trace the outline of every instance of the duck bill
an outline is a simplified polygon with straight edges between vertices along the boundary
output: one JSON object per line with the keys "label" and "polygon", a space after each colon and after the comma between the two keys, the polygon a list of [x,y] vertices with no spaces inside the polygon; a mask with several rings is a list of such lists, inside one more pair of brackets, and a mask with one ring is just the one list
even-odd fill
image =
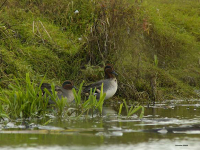
{"label": "duck bill", "polygon": [[117,76],[119,75],[114,71],[111,73]]}

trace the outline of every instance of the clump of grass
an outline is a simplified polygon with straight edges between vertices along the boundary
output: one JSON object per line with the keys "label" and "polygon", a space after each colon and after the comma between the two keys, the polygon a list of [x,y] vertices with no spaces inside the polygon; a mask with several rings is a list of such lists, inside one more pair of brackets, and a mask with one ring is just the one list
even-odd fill
{"label": "clump of grass", "polygon": [[61,117],[62,117],[65,111],[65,109],[67,105],[67,98],[62,97],[60,100],[59,98],[56,91],[55,90],[55,86],[53,83],[51,86],[51,92],[50,92],[46,89],[44,89],[44,94],[42,90],[41,91],[41,86],[45,78],[43,78],[39,86],[33,81],[31,81],[29,74],[30,73],[27,73],[25,83],[20,83],[20,79],[15,79],[15,84],[11,84],[9,85],[10,89],[8,90],[2,90],[1,93],[0,100],[1,104],[0,109],[0,117],[4,117],[13,119],[20,118],[30,118],[41,117],[45,117],[45,115],[53,111],[51,111],[48,101],[50,100],[50,99],[56,103],[54,104],[52,108],[56,110],[54,114],[55,115]]}
{"label": "clump of grass", "polygon": [[5,108],[5,111],[10,118],[26,118],[41,117],[46,115],[47,111],[48,100],[45,93],[43,96],[40,88],[42,83],[41,82],[40,86],[35,86],[35,83],[30,81],[29,72],[28,74],[27,72],[26,77],[25,87],[22,85],[18,79],[15,79],[15,84],[16,85],[12,84],[9,86],[11,90],[7,91],[2,91],[2,95],[0,98],[2,104]]}
{"label": "clump of grass", "polygon": [[96,87],[93,92],[91,88],[89,97],[88,101],[90,106],[90,110],[91,108],[93,112],[93,108],[95,111],[97,108],[101,116],[102,114],[103,105],[105,98],[106,94],[104,93],[103,92],[103,84],[102,82],[100,96],[99,100],[96,99],[96,94],[95,96]]}
{"label": "clump of grass", "polygon": [[126,109],[126,113],[127,117],[129,117],[138,111],[141,110],[141,112],[139,118],[142,119],[144,114],[144,107],[140,105],[135,105],[137,106],[134,105],[130,106],[130,109],[129,107],[124,99],[123,98],[123,102],[124,103],[120,104],[120,106],[118,114],[120,117],[122,110],[124,104]]}
{"label": "clump of grass", "polygon": [[[55,90],[55,86],[53,83],[51,86],[51,92],[46,89],[44,89],[44,94],[41,89],[41,88],[44,78],[43,79],[39,86],[30,79],[29,73],[27,73],[26,76],[25,87],[22,83],[21,84],[19,79],[15,79],[15,84],[9,84],[10,90],[1,90],[0,103],[1,103],[0,108],[0,117],[13,118],[11,119],[22,118],[26,118],[45,117],[46,114],[51,112],[49,108],[49,104],[48,103],[49,99],[50,99],[55,102],[55,106],[54,104],[52,105],[55,110],[55,115],[61,117],[72,109],[73,108],[70,108],[67,102],[67,98],[62,97],[60,100],[59,98],[56,91]],[[102,114],[102,110],[105,97],[105,93],[103,93],[103,84],[101,88],[100,98],[98,102],[94,93],[96,91],[91,91],[88,100],[84,101],[82,101],[81,92],[82,94],[82,87],[84,82],[81,83],[78,93],[75,89],[73,89],[73,93],[75,98],[75,108],[73,109],[77,110],[76,117],[77,117],[88,111],[92,109],[98,109],[100,113],[101,114]],[[71,114],[67,116],[71,116]]]}
{"label": "clump of grass", "polygon": [[4,103],[0,101],[0,118],[9,118],[8,114],[6,114],[6,111],[5,113],[3,106],[4,108],[3,104]]}
{"label": "clump of grass", "polygon": [[96,105],[96,109],[97,107],[99,111],[102,116],[102,114],[103,104],[105,99],[106,95],[107,94],[103,93],[103,82],[101,86],[100,96],[99,100]]}
{"label": "clump of grass", "polygon": [[76,105],[76,108],[79,108],[79,106],[81,103],[81,98],[82,100],[81,95],[82,89],[84,82],[84,80],[80,85],[78,93],[76,91],[74,88],[72,90],[73,92]]}
{"label": "clump of grass", "polygon": [[96,99],[96,94],[95,96],[96,87],[93,91],[91,88],[90,93],[90,95],[89,95],[87,100],[84,102],[81,101],[81,97],[82,87],[84,82],[82,82],[79,89],[78,93],[77,93],[74,88],[73,91],[75,98],[76,105],[76,109],[80,111],[81,109],[81,114],[82,114],[87,111],[88,113],[90,109],[92,112],[92,117],[93,115],[93,110],[99,109],[98,110],[100,114],[101,116],[102,114],[103,105],[105,98],[106,94],[104,93],[103,92],[103,84],[102,82],[100,96],[99,100]]}
{"label": "clump of grass", "polygon": [[[61,99],[59,98],[56,91],[55,90],[55,85],[53,84],[51,84],[51,92],[46,89],[44,89],[45,93],[46,94],[47,94],[48,95],[48,99],[50,98],[51,100],[55,102],[55,107],[57,110],[57,115],[60,117],[62,117],[63,114],[66,106],[67,104],[67,98],[65,97],[61,97]],[[46,96],[45,94],[45,98],[46,98]]]}
{"label": "clump of grass", "polygon": [[[67,102],[67,98],[62,97],[60,100],[55,90],[55,86],[53,83],[51,86],[51,92],[44,88],[44,94],[41,88],[44,78],[42,80],[39,86],[34,82],[30,78],[29,73],[27,73],[25,83],[20,83],[20,79],[15,79],[15,84],[9,85],[10,89],[9,91],[1,89],[0,104],[1,102],[0,109],[0,117],[5,118],[17,119],[18,118],[26,118],[45,117],[46,114],[54,111],[56,116],[61,117],[66,114],[70,117],[74,111],[70,115],[68,114],[71,110],[75,110],[76,114],[75,117],[79,117],[84,114],[88,115],[88,111],[92,111],[92,117],[94,110],[99,112],[100,116],[102,115],[103,106],[106,94],[103,91],[103,82],[101,86],[100,97],[97,101],[95,93],[96,89],[90,90],[90,94],[87,100],[83,101],[81,96],[82,92],[82,88],[84,81],[80,84],[80,87],[78,92],[73,88],[73,92],[75,99],[75,108],[70,108]],[[142,106],[131,106],[129,110],[125,100],[124,99],[124,103],[120,105],[119,114],[120,116],[123,105],[124,104],[126,108],[128,117],[130,116],[140,109],[142,109],[140,119],[143,115],[144,109]],[[53,103],[53,109],[49,109],[49,105],[48,102],[50,99],[54,101],[55,105]]]}

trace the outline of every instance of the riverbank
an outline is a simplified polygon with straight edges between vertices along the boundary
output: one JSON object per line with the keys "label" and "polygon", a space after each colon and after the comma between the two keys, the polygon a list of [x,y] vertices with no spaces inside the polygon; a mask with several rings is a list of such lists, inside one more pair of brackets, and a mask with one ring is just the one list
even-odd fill
{"label": "riverbank", "polygon": [[65,79],[73,80],[75,85],[79,85],[84,79],[87,83],[95,81],[103,78],[103,66],[107,63],[113,64],[118,76],[119,87],[115,99],[137,100],[141,102],[149,100],[161,101],[159,100],[169,99],[198,97],[198,93],[193,92],[200,87],[198,80],[200,71],[199,64],[199,29],[198,25],[199,15],[199,2],[195,1],[167,1],[163,0],[159,1],[136,1],[118,0],[108,1],[104,0],[92,1],[83,0],[65,1],[48,0],[40,1],[29,1],[17,2],[13,0],[7,0],[2,6],[0,10],[0,35],[2,39],[0,43],[1,55],[1,80],[0,85],[3,90],[7,89],[9,84],[13,82],[14,77],[21,79],[21,85],[25,84],[25,76],[27,72],[30,74],[31,79],[40,82],[45,74],[46,76],[46,82],[61,84]]}

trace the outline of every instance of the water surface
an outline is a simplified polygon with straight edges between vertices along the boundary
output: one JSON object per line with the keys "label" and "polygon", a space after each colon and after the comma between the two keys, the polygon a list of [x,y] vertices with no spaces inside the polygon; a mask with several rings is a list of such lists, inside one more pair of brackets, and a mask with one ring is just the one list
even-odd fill
{"label": "water surface", "polygon": [[61,120],[57,119],[53,119],[48,125],[41,125],[49,119],[44,119],[32,120],[25,125],[20,122],[0,122],[0,150],[15,149],[28,149],[32,150],[37,149],[48,149],[57,150],[62,149],[79,150],[85,149],[89,150],[98,149],[98,150],[113,149],[117,150],[124,149],[130,150],[134,149],[143,150],[160,150],[179,149],[183,150],[187,149],[200,150],[200,100],[169,100],[149,107],[145,107],[145,113],[142,121],[138,117],[138,113],[129,118],[123,116],[119,117],[115,111],[110,108],[104,108],[104,117],[95,117],[81,118],[77,120],[71,120],[65,119]]}

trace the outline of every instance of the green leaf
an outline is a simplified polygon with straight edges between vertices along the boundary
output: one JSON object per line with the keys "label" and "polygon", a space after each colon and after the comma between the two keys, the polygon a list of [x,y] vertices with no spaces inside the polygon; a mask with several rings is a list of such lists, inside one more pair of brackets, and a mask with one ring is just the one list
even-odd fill
{"label": "green leaf", "polygon": [[120,106],[118,114],[119,117],[121,115],[122,107],[123,107],[123,103],[121,103]]}

